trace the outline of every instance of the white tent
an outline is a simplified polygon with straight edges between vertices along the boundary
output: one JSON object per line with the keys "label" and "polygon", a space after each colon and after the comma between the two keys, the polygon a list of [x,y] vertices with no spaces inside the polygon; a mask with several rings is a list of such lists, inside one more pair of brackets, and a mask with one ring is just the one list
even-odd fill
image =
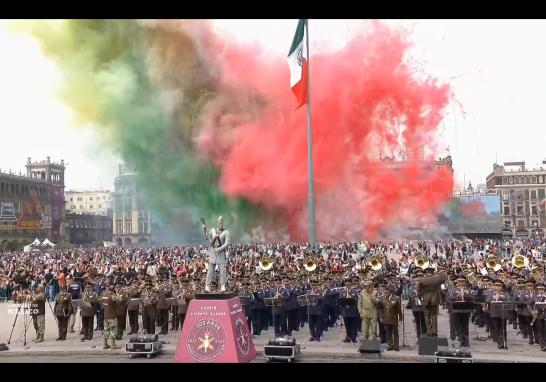
{"label": "white tent", "polygon": [[45,247],[50,248],[54,248],[55,246],[55,244],[51,242],[46,238],[42,243],[42,246]]}
{"label": "white tent", "polygon": [[34,249],[36,249],[40,248],[41,244],[39,240],[36,238],[32,243],[26,246],[24,246],[24,252],[28,252]]}

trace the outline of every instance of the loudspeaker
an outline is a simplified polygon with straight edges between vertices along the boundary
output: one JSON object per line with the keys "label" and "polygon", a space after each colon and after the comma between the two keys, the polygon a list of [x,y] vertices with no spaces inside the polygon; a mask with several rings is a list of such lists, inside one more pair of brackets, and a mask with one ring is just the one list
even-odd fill
{"label": "loudspeaker", "polygon": [[437,350],[438,346],[448,346],[448,342],[447,338],[441,337],[430,337],[426,335],[421,335],[419,338],[419,350],[418,355],[427,355],[434,356]]}
{"label": "loudspeaker", "polygon": [[381,353],[381,345],[380,340],[370,340],[362,339],[360,343],[359,352],[362,353]]}
{"label": "loudspeaker", "polygon": [[9,350],[8,346],[4,343],[0,343],[0,351],[5,351]]}

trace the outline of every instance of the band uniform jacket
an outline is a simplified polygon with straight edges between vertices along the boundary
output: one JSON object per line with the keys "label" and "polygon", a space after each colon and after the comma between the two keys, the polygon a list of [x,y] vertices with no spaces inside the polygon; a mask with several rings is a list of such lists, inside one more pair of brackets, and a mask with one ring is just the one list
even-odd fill
{"label": "band uniform jacket", "polygon": [[439,306],[441,299],[440,288],[442,283],[446,282],[446,275],[442,275],[428,276],[421,278],[419,282],[422,304],[424,307],[435,306]]}
{"label": "band uniform jacket", "polygon": [[[141,293],[138,287],[134,286],[130,287],[128,292],[129,294],[129,299],[135,299],[140,298]],[[130,311],[139,310],[139,306],[135,304],[136,305],[129,305],[128,307],[128,311]]]}
{"label": "band uniform jacket", "polygon": [[354,300],[354,305],[344,305],[340,303],[341,312],[341,316],[345,318],[359,317],[358,307],[357,305],[359,297],[360,290],[353,288],[347,293],[340,295],[340,299],[350,299]]}
{"label": "band uniform jacket", "polygon": [[148,314],[155,314],[156,304],[157,306],[158,300],[158,294],[152,289],[147,289],[142,292],[141,297],[141,302],[144,311],[148,312]]}
{"label": "band uniform jacket", "polygon": [[531,306],[534,295],[533,293],[525,290],[515,293],[514,297],[514,301],[517,305],[517,315],[526,316],[532,316],[530,306]]}
{"label": "band uniform jacket", "polygon": [[[485,303],[488,305],[488,312],[491,318],[497,318],[502,317],[502,313],[497,312],[492,310],[491,307],[491,303],[494,302],[509,302],[510,300],[510,296],[502,292],[498,293],[494,291],[486,295]],[[505,312],[504,317],[508,319],[508,316]]]}
{"label": "band uniform jacket", "polygon": [[546,313],[544,309],[536,309],[535,303],[546,303],[546,294],[538,294],[538,293],[533,296],[533,302],[532,300],[533,305],[533,309],[539,310],[538,311],[537,320],[546,320]]}
{"label": "band uniform jacket", "polygon": [[391,295],[389,298],[383,297],[378,304],[379,308],[380,317],[383,321],[383,324],[392,325],[398,325],[398,323],[402,318],[402,314],[400,300],[397,296]]}
{"label": "band uniform jacket", "polygon": [[111,291],[106,291],[101,298],[101,304],[103,308],[103,316],[104,320],[112,319],[116,319],[116,304],[114,300],[114,293],[110,292]]}
{"label": "band uniform jacket", "polygon": [[419,299],[418,291],[416,287],[412,287],[410,290],[408,304],[407,308],[409,308],[414,312],[422,312],[423,310],[422,302],[420,298]]}
{"label": "band uniform jacket", "polygon": [[169,309],[170,307],[167,302],[166,299],[171,297],[172,291],[170,288],[165,288],[161,287],[159,290],[158,295],[157,310],[162,310]]}
{"label": "band uniform jacket", "polygon": [[286,310],[286,303],[289,302],[290,296],[290,294],[286,288],[282,288],[274,287],[272,288],[271,289],[271,294],[274,298],[278,297],[282,299],[281,305],[279,306],[275,306],[272,308],[274,316],[275,315],[280,314],[284,314]]}
{"label": "band uniform jacket", "polygon": [[359,294],[358,306],[358,310],[361,317],[366,318],[377,318],[377,304],[380,300],[374,296],[374,292],[369,292],[365,289]]}
{"label": "band uniform jacket", "polygon": [[40,292],[33,295],[32,303],[31,307],[33,311],[33,315],[45,315],[45,305],[46,297],[44,292]]}
{"label": "band uniform jacket", "polygon": [[62,289],[57,295],[55,299],[55,303],[54,312],[57,317],[67,317],[74,312],[72,301],[70,294]]}
{"label": "band uniform jacket", "polygon": [[116,316],[123,316],[127,315],[129,295],[126,291],[118,291],[116,294],[116,304],[115,308]]}
{"label": "band uniform jacket", "polygon": [[177,301],[178,310],[178,314],[183,314],[187,313],[188,308],[189,304],[189,300],[185,297],[186,294],[184,290],[180,290],[176,297]]}
{"label": "band uniform jacket", "polygon": [[81,297],[81,306],[80,313],[82,317],[90,317],[94,316],[95,312],[95,306],[99,301],[98,295],[93,291],[84,291]]}
{"label": "band uniform jacket", "polygon": [[[463,287],[453,287],[448,289],[447,296],[448,301],[452,303],[455,302],[470,302],[474,301],[474,296],[472,293],[471,289]],[[450,309],[453,313],[457,313],[457,310],[450,307]]]}
{"label": "band uniform jacket", "polygon": [[315,295],[319,296],[317,299],[317,303],[308,306],[308,313],[310,316],[313,315],[317,315],[319,316],[323,314],[323,300],[322,293],[323,293],[321,289],[310,289],[307,294],[311,295]]}

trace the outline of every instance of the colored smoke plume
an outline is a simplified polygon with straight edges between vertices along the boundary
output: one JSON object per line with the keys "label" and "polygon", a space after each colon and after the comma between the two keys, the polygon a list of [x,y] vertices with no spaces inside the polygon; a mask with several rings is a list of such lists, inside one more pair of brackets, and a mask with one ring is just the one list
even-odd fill
{"label": "colored smoke plume", "polygon": [[[30,29],[42,42],[45,51],[57,60],[66,77],[62,97],[74,108],[81,122],[92,122],[102,129],[105,142],[136,170],[149,203],[171,227],[184,219],[172,209],[184,207],[195,223],[198,216],[225,215],[232,230],[250,233],[258,226],[268,234],[267,240],[279,240],[288,232],[291,240],[304,241],[307,233],[307,148],[305,107],[294,112],[294,100],[289,87],[289,73],[285,58],[263,54],[259,47],[240,45],[214,34],[209,23],[202,21],[68,21],[54,27],[41,22],[34,22]],[[317,232],[319,240],[341,240],[372,239],[386,235],[390,226],[434,224],[438,212],[451,195],[454,178],[449,170],[434,165],[435,146],[434,137],[451,95],[450,87],[431,78],[418,78],[406,61],[410,41],[403,31],[392,30],[378,22],[356,37],[343,48],[311,57],[311,83],[316,201]],[[408,161],[381,161],[386,156],[399,158],[402,151]]]}

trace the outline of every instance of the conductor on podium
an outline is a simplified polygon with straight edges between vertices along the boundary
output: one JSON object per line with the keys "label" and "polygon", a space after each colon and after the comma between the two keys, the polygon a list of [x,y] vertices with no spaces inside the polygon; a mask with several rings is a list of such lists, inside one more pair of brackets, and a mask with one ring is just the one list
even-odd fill
{"label": "conductor on podium", "polygon": [[211,243],[211,247],[209,251],[209,264],[206,279],[205,291],[211,293],[211,283],[213,282],[215,269],[216,265],[218,265],[220,273],[220,280],[221,292],[226,292],[227,274],[227,267],[226,250],[230,243],[230,238],[229,231],[224,228],[224,221],[222,216],[219,216],[217,223],[217,228],[208,229],[204,222],[204,218],[200,220],[203,222],[202,228],[205,234]]}

